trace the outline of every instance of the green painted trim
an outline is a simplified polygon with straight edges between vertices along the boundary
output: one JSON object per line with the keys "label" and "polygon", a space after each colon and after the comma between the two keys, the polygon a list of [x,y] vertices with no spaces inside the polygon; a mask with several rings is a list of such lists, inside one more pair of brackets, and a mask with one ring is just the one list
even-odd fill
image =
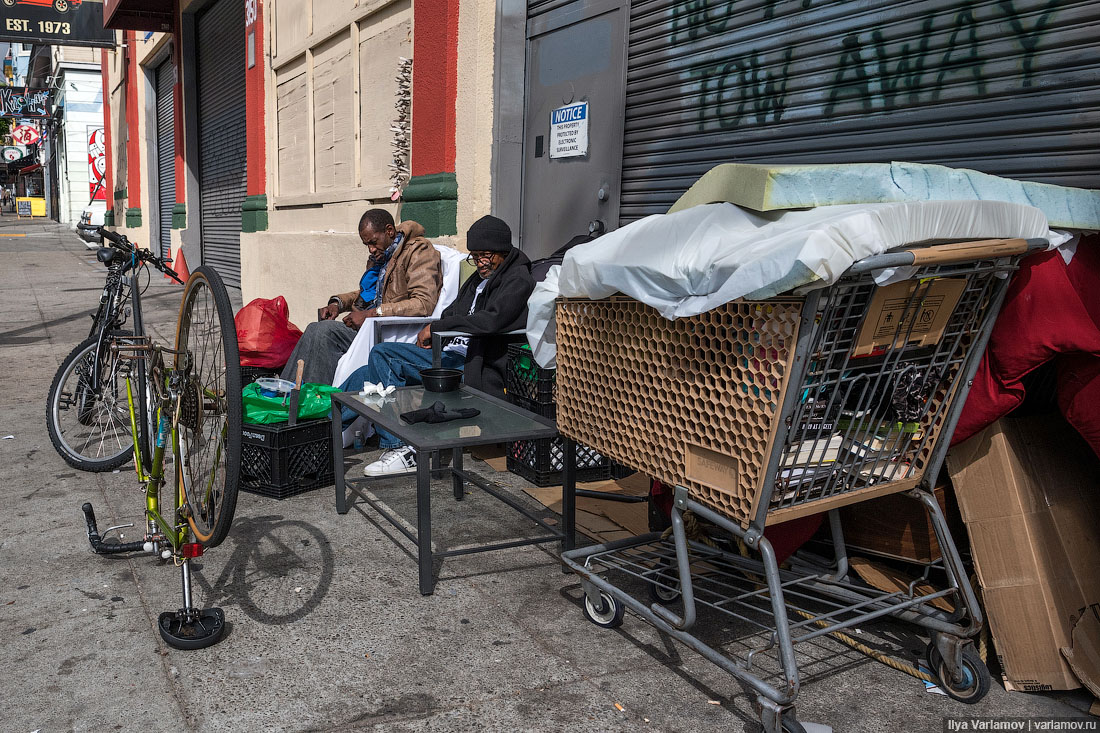
{"label": "green painted trim", "polygon": [[404,202],[400,211],[402,219],[416,221],[424,227],[426,237],[433,237],[457,234],[457,200],[436,200],[432,201]]}
{"label": "green painted trim", "polygon": [[106,209],[104,216],[104,227],[110,227],[115,225],[114,218],[114,209]]}
{"label": "green painted trim", "polygon": [[172,229],[186,229],[186,202],[178,202],[174,204],[172,211]]}
{"label": "green painted trim", "polygon": [[458,200],[458,186],[455,172],[439,173],[412,177],[402,192],[402,199],[407,202],[415,202],[439,200]]}
{"label": "green painted trim", "polygon": [[260,194],[246,197],[242,204],[242,232],[248,233],[267,230],[268,226],[268,203],[266,194]]}
{"label": "green painted trim", "polygon": [[401,217],[405,220],[413,220],[424,226],[427,237],[457,234],[457,209],[458,187],[455,173],[447,172],[412,177],[402,193],[402,202]]}
{"label": "green painted trim", "polygon": [[127,198],[127,191],[124,187],[123,189],[115,190],[114,195],[115,200],[118,200]]}
{"label": "green painted trim", "polygon": [[127,228],[141,227],[142,223],[142,216],[140,207],[134,208],[127,208],[125,212],[125,219]]}

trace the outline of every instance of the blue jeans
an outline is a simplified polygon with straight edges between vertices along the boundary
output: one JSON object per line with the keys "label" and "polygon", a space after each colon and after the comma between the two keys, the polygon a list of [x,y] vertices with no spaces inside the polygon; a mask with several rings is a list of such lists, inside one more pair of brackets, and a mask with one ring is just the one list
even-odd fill
{"label": "blue jeans", "polygon": [[[432,353],[430,349],[424,349],[412,343],[383,342],[373,346],[367,364],[355,370],[339,388],[343,391],[359,391],[364,382],[398,387],[421,384],[419,370],[432,367]],[[463,370],[464,358],[454,352],[442,351],[441,367]],[[377,427],[380,449],[391,449],[400,447],[404,444],[395,436]],[[345,406],[342,410],[343,425],[347,426],[358,416]]]}

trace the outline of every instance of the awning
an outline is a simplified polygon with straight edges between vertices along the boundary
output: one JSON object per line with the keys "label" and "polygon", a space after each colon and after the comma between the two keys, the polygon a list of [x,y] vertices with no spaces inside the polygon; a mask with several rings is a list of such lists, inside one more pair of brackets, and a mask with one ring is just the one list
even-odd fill
{"label": "awning", "polygon": [[173,28],[173,0],[105,0],[103,10],[103,23],[105,28],[121,30],[131,30],[165,32],[171,32]]}
{"label": "awning", "polygon": [[22,175],[32,173],[42,168],[41,164],[34,164],[20,169],[18,174]]}

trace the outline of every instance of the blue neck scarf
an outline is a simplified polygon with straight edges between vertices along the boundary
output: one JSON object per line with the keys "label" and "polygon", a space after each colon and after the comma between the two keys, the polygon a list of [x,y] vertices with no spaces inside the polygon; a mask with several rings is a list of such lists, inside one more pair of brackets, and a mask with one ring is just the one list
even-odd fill
{"label": "blue neck scarf", "polygon": [[392,243],[383,254],[380,260],[371,264],[366,270],[360,280],[360,298],[363,302],[365,308],[377,308],[382,303],[382,290],[388,265],[403,240],[404,235],[399,232]]}

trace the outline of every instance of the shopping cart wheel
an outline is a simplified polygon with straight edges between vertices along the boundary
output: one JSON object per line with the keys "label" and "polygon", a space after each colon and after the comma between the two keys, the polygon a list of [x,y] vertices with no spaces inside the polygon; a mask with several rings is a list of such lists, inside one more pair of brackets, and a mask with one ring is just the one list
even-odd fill
{"label": "shopping cart wheel", "polygon": [[617,628],[622,625],[625,611],[625,606],[608,594],[601,591],[598,608],[586,594],[584,600],[584,614],[589,621],[603,628],[612,629]]}
{"label": "shopping cart wheel", "polygon": [[651,602],[663,605],[671,604],[680,598],[681,594],[678,568],[675,561],[666,558],[649,577],[647,584],[648,597]]}
{"label": "shopping cart wheel", "polygon": [[961,649],[960,657],[959,680],[954,679],[948,670],[946,664],[933,642],[928,645],[927,655],[929,666],[938,681],[940,687],[948,696],[962,703],[973,704],[981,700],[989,691],[991,684],[991,677],[988,669],[972,645],[968,644]]}
{"label": "shopping cart wheel", "polygon": [[658,581],[647,582],[649,598],[651,602],[665,605],[670,604],[678,600],[681,595],[679,580],[674,580],[671,578],[663,577]]}
{"label": "shopping cart wheel", "polygon": [[792,717],[784,716],[781,720],[781,729],[786,733],[806,733],[806,730],[802,724]]}

